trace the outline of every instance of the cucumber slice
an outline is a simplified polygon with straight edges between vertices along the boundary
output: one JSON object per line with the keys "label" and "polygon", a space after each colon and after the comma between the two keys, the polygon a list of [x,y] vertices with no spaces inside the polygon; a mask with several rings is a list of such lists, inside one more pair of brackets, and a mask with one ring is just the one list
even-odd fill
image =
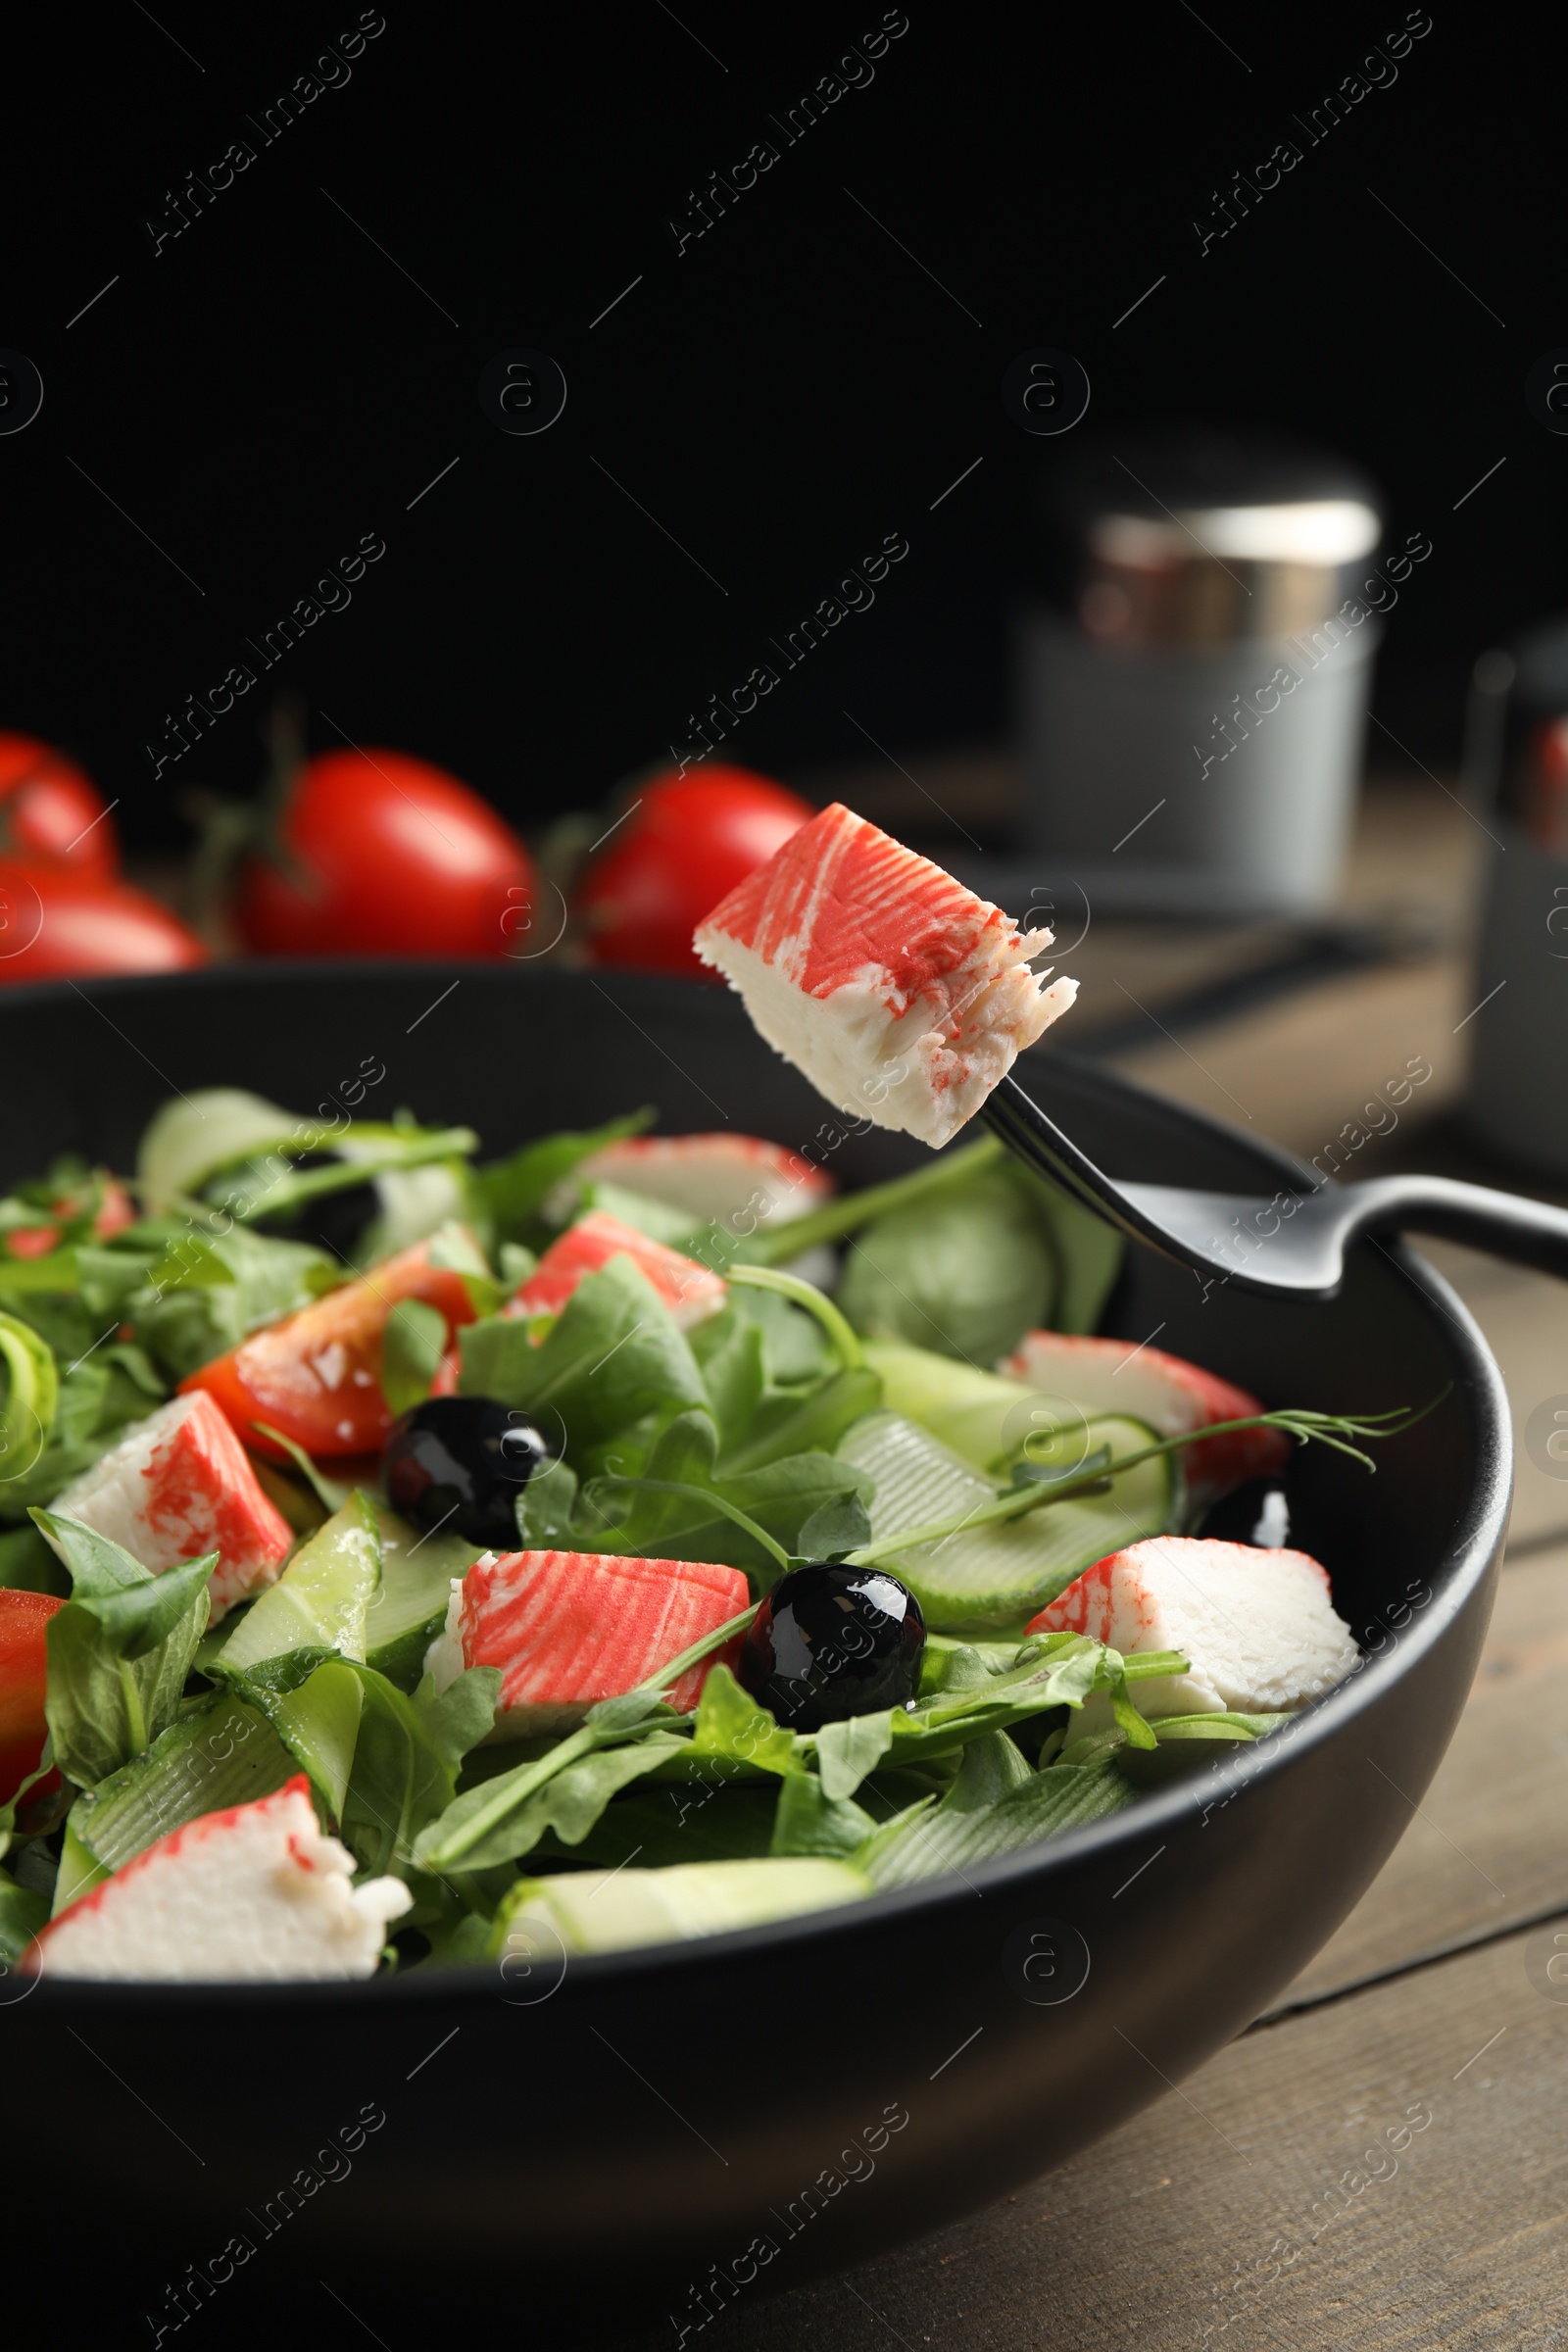
{"label": "cucumber slice", "polygon": [[882,1380],[885,1405],[930,1431],[976,1468],[1000,1477],[1035,1433],[1043,1399],[1024,1384],[906,1343],[867,1341],[865,1360]]}
{"label": "cucumber slice", "polygon": [[[1119,1416],[1089,1421],[1088,1447],[1109,1446],[1112,1464],[1110,1492],[1048,1505],[1015,1521],[984,1525],[882,1559],[914,1592],[933,1633],[998,1637],[1016,1631],[1094,1562],[1133,1542],[1179,1526],[1183,1498],[1181,1474],[1174,1454],[1161,1456],[1115,1476],[1114,1462],[1158,1441],[1149,1425]],[[876,1485],[870,1512],[874,1540],[971,1509],[994,1496],[996,1487],[927,1430],[900,1414],[886,1410],[858,1421],[840,1443],[839,1457],[869,1473]],[[1086,1433],[1075,1430],[1051,1446],[1032,1445],[1031,1459],[1066,1467],[1083,1456]]]}
{"label": "cucumber slice", "polygon": [[610,1872],[572,1872],[521,1881],[499,1909],[491,1937],[491,1955],[506,1960],[607,1951],[740,1929],[860,1898],[871,1890],[865,1874],[846,1862],[812,1857],[770,1857],[677,1865],[658,1870],[627,1868]]}
{"label": "cucumber slice", "polygon": [[146,1847],[201,1815],[265,1797],[283,1786],[298,1768],[293,1756],[260,1710],[228,1693],[218,1693],[208,1706],[169,1727],[146,1753],[76,1798],[69,1818],[54,1904],[56,1913]]}
{"label": "cucumber slice", "polygon": [[223,1667],[243,1670],[309,1645],[336,1648],[344,1656],[364,1661],[368,1607],[382,1577],[381,1539],[374,1509],[368,1497],[357,1490],[346,1504],[302,1545],[276,1583],[270,1587],[239,1620],[220,1655]]}
{"label": "cucumber slice", "polygon": [[382,1580],[369,1604],[366,1624],[366,1661],[406,1692],[414,1691],[423,1672],[425,1652],[445,1622],[452,1579],[464,1577],[479,1555],[479,1549],[454,1535],[437,1532],[424,1537],[397,1514],[378,1504],[376,1513],[382,1541]]}

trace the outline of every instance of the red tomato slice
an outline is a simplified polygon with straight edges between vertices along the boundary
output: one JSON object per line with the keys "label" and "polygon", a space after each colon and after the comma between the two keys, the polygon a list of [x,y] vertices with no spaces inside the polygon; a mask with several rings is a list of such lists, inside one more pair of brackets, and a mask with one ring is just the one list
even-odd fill
{"label": "red tomato slice", "polygon": [[284,1450],[257,1433],[257,1421],[277,1429],[316,1458],[379,1452],[393,1419],[380,1384],[382,1332],[391,1307],[403,1298],[416,1298],[436,1307],[447,1321],[448,1335],[475,1317],[462,1275],[429,1263],[429,1243],[424,1241],[388,1259],[306,1308],[258,1333],[185,1379],[180,1390],[208,1389],[247,1446],[271,1459],[284,1460]]}
{"label": "red tomato slice", "polygon": [[715,906],[816,812],[812,806],[766,777],[733,766],[706,765],[699,773],[659,777],[643,788],[632,811],[612,833],[601,855],[590,863],[577,896],[579,912],[586,919],[595,962],[672,971],[710,982],[720,978],[698,960],[691,944],[694,928]]}
{"label": "red tomato slice", "polygon": [[[47,1731],[44,1709],[47,1675],[46,1630],[49,1618],[64,1604],[59,1598],[27,1591],[0,1590],[0,1803],[8,1802],[38,1762]],[[58,1774],[51,1776],[47,1787],[58,1787]],[[45,1785],[41,1783],[35,1793],[43,1794]]]}

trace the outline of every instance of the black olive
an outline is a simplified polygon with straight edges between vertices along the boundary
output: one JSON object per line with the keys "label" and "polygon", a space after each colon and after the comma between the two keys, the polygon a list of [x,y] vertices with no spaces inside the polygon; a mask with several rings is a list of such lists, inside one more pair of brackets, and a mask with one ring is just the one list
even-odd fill
{"label": "black olive", "polygon": [[829,1722],[906,1704],[917,1691],[925,1642],[923,1616],[914,1595],[898,1579],[880,1568],[810,1564],[788,1571],[762,1602],[743,1644],[737,1678],[785,1727],[810,1732]]}
{"label": "black olive", "polygon": [[386,1441],[383,1465],[387,1495],[394,1508],[426,1533],[443,1526],[470,1543],[506,1552],[518,1548],[515,1500],[549,1450],[541,1431],[519,1410],[481,1396],[456,1396],[427,1398],[396,1421]]}

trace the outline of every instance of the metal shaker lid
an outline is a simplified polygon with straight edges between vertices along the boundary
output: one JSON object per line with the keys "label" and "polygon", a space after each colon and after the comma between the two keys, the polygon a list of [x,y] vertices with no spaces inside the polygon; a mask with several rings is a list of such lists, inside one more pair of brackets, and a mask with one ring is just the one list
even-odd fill
{"label": "metal shaker lid", "polygon": [[1335,459],[1283,440],[1235,437],[1198,427],[1172,427],[1159,432],[1104,434],[1062,458],[1041,486],[1054,542],[1053,588],[1089,636],[1108,646],[1201,646],[1253,637],[1277,637],[1315,625],[1340,606],[1350,583],[1346,575],[1374,550],[1382,530],[1377,495],[1364,477]]}

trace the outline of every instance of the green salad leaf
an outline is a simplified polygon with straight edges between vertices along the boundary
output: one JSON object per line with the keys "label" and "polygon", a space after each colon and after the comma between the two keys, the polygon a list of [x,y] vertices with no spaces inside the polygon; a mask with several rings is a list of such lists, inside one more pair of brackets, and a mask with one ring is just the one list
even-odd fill
{"label": "green salad leaf", "polygon": [[1026,1331],[1051,1323],[1058,1283],[1055,1248],[1042,1217],[1006,1168],[999,1167],[891,1211],[867,1226],[850,1243],[840,1294],[843,1310],[858,1328],[878,1339],[904,1340],[969,1362],[992,1363],[1017,1346]]}
{"label": "green salad leaf", "polygon": [[66,1777],[82,1787],[92,1787],[143,1752],[174,1717],[210,1610],[207,1587],[219,1556],[216,1552],[154,1576],[112,1541],[70,1518],[39,1510],[33,1515],[73,1577],[73,1597],[48,1620],[46,1716],[57,1761]]}
{"label": "green salad leaf", "polygon": [[20,1886],[8,1872],[0,1869],[0,1982],[11,1976],[26,1954],[33,1939],[48,1920],[49,1906],[47,1898],[33,1889]]}
{"label": "green salad leaf", "polygon": [[148,1352],[172,1384],[238,1345],[255,1330],[305,1307],[338,1282],[343,1271],[326,1251],[311,1244],[262,1235],[237,1225],[224,1235],[184,1232],[146,1267],[141,1283],[117,1302]]}
{"label": "green salad leaf", "polygon": [[440,1311],[424,1300],[411,1298],[396,1301],[387,1319],[382,1334],[381,1385],[388,1406],[396,1417],[425,1399],[446,1352],[447,1323]]}
{"label": "green salad leaf", "polygon": [[706,1389],[690,1347],[662,1301],[629,1258],[616,1258],[582,1281],[541,1343],[531,1342],[527,1320],[496,1317],[470,1324],[461,1334],[463,1392],[487,1396],[530,1413],[549,1431],[554,1423],[564,1431],[566,1454],[583,1467],[609,1467],[600,1455],[650,1417],[661,1426],[684,1407],[706,1403]]}
{"label": "green salad leaf", "polygon": [[563,1132],[534,1140],[504,1159],[481,1167],[472,1175],[472,1198],[475,1219],[488,1224],[493,1240],[534,1244],[550,1235],[542,1214],[551,1196],[570,1177],[583,1160],[615,1142],[645,1131],[658,1115],[652,1108],[645,1108],[584,1133]]}

